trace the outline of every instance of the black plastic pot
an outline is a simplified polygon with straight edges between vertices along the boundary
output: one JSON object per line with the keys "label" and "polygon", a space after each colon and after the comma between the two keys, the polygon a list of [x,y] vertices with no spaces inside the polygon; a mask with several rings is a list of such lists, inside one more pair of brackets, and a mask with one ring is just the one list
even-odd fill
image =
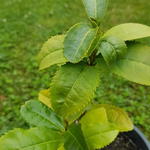
{"label": "black plastic pot", "polygon": [[146,138],[139,129],[135,127],[135,129],[133,130],[134,131],[128,132],[126,134],[130,139],[132,139],[133,142],[137,145],[140,150],[150,150],[150,142],[148,142],[148,140]]}

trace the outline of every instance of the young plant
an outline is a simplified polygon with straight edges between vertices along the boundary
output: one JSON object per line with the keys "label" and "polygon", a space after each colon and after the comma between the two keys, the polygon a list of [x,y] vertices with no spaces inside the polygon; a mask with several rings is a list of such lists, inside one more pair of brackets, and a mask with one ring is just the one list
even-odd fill
{"label": "young plant", "polygon": [[89,19],[89,23],[79,23],[70,28],[68,32],[64,35],[58,35],[50,38],[43,46],[38,56],[38,59],[40,63],[40,70],[44,69],[53,65],[59,65],[58,70],[52,81],[49,89],[43,90],[39,93],[39,101],[32,100],[25,103],[25,104],[21,109],[21,114],[26,121],[33,127],[27,130],[21,129],[15,129],[7,133],[0,138],[0,149],[3,150],[82,150],[93,150],[102,148],[114,141],[119,133],[129,131],[133,129],[133,125],[126,112],[115,106],[104,104],[97,104],[93,102],[95,90],[103,82],[100,82],[102,76],[107,75],[107,73],[112,72],[129,80],[144,85],[150,85],[150,47],[146,45],[136,42],[137,39],[146,38],[150,36],[150,27],[145,25],[134,23],[127,23],[116,26],[104,33],[101,27],[101,23],[107,10],[108,2],[107,0],[83,0],[84,5]]}

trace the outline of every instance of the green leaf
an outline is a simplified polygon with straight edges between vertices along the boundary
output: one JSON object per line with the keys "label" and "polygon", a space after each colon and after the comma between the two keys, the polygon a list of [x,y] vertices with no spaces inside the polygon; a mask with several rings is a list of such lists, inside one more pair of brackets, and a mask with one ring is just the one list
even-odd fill
{"label": "green leaf", "polygon": [[67,64],[61,67],[59,71],[56,74],[52,81],[51,90],[51,95],[52,105],[54,109],[58,114],[63,116],[64,118],[70,122],[70,123],[78,118],[82,113],[86,107],[91,101],[93,99],[95,90],[99,83],[100,77],[100,69],[95,66],[89,66],[83,63],[78,63],[80,64]]}
{"label": "green leaf", "polygon": [[52,37],[46,42],[44,44],[39,54],[38,55],[38,59],[40,63],[39,69],[41,70],[56,64],[61,65],[59,64],[63,64],[67,62],[66,58],[65,58],[63,53],[64,51],[64,41],[65,35],[58,35],[53,37]]}
{"label": "green leaf", "polygon": [[46,56],[50,53],[58,49],[60,50],[64,48],[64,44],[63,44],[65,36],[66,35],[55,35],[57,36],[53,36],[46,41],[43,45],[42,48],[37,57],[38,57],[39,62],[40,61]]}
{"label": "green leaf", "polygon": [[96,65],[98,66],[95,66],[99,69],[100,73],[100,76],[103,77],[109,74],[110,72],[109,66],[107,65],[103,57],[101,56],[103,55],[99,55],[96,59]]}
{"label": "green leaf", "polygon": [[64,147],[64,145],[62,145],[56,150],[65,150]]}
{"label": "green leaf", "polygon": [[99,104],[93,107],[98,108],[105,108],[108,120],[110,122],[114,124],[115,124],[115,128],[119,130],[120,132],[124,132],[133,130],[133,124],[130,118],[129,118],[127,113],[122,109],[112,105],[106,104]]}
{"label": "green leaf", "polygon": [[58,132],[50,130],[52,129],[44,128],[32,128],[28,130],[20,129],[15,129],[9,132],[5,135],[0,138],[0,150],[57,150],[57,149],[63,141],[62,135]]}
{"label": "green leaf", "polygon": [[71,63],[76,63],[80,61],[85,57],[86,57],[88,53],[91,53],[94,49],[96,45],[95,43],[96,37],[98,30],[98,28],[92,28],[87,24],[83,23],[79,23],[71,27],[71,28],[68,32],[65,38],[64,45],[64,54],[68,61],[73,62]]}
{"label": "green leaf", "polygon": [[108,65],[109,64],[110,64],[120,57],[124,56],[124,53],[125,55],[127,49],[126,45],[124,41],[118,38],[111,36],[109,37],[108,37],[102,40],[100,44],[100,46],[98,52],[99,53],[101,53],[104,58],[104,59]]}
{"label": "green leaf", "polygon": [[38,101],[32,100],[33,101],[29,101],[25,103],[26,104],[21,107],[21,114],[24,119],[29,123],[32,125],[37,126],[45,127],[57,130],[63,131],[65,130],[64,127],[63,121],[49,108],[45,105]]}
{"label": "green leaf", "polygon": [[64,56],[63,51],[65,50],[61,49],[63,50],[56,50],[56,51],[49,54],[45,57],[43,58],[40,64],[39,70],[40,69],[41,70],[49,67],[56,64],[59,65],[65,64],[67,61],[67,60]]}
{"label": "green leaf", "polygon": [[91,150],[96,149],[98,149],[103,148],[103,147],[108,145],[112,142],[114,141],[114,140],[117,136],[119,132],[115,127],[114,125],[108,122],[106,111],[104,108],[94,108],[86,113],[85,116],[83,116],[80,122],[81,122],[81,128],[85,137],[85,139],[89,146]]}
{"label": "green leaf", "polygon": [[39,101],[40,101],[44,104],[50,108],[51,108],[51,104],[50,95],[50,90],[48,89],[44,89],[46,90],[41,90],[39,93],[39,97],[38,95]]}
{"label": "green leaf", "polygon": [[102,21],[106,13],[108,5],[108,0],[83,0],[83,3],[85,7],[87,14],[90,19],[94,20],[99,23],[100,22]]}
{"label": "green leaf", "polygon": [[64,143],[65,150],[88,150],[88,148],[83,135],[80,125],[74,124],[72,124],[67,131],[65,135],[65,145]]}
{"label": "green leaf", "polygon": [[115,64],[111,66],[112,70],[114,73],[127,79],[134,82],[145,85],[150,85],[150,47],[148,46],[143,45],[139,44],[132,44],[134,45],[129,45],[127,54],[122,58],[118,60],[117,60]]}
{"label": "green leaf", "polygon": [[150,37],[150,27],[142,24],[132,23],[127,23],[119,25],[118,25],[114,27],[113,27],[104,34],[104,37],[111,36],[115,36],[116,38],[116,36],[121,39],[125,41],[138,39],[146,37]]}

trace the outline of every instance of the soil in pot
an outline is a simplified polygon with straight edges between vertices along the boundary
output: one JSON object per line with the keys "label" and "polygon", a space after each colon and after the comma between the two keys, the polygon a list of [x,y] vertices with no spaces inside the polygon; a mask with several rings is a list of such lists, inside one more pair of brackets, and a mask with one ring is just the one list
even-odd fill
{"label": "soil in pot", "polygon": [[131,140],[133,139],[131,139],[124,134],[120,134],[113,143],[106,147],[100,150],[143,150],[139,148],[138,148],[134,142]]}

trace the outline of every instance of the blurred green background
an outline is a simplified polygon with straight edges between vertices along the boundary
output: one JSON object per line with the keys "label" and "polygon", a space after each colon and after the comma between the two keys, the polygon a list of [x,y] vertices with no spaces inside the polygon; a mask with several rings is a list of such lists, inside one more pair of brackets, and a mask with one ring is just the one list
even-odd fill
{"label": "blurred green background", "polygon": [[[57,68],[53,67],[44,71],[38,71],[38,66],[36,60],[36,56],[41,47],[43,42],[47,40],[50,36],[63,33],[69,29],[69,27],[78,22],[82,21],[86,21],[86,16],[81,0],[0,0],[0,134],[1,134],[15,127],[28,127],[21,117],[19,113],[20,106],[27,100],[33,99],[37,99],[37,96],[40,89],[47,88],[56,69]],[[97,89],[96,99],[102,103],[112,103],[124,108],[128,111],[134,122],[150,139],[150,87],[143,86],[132,83],[110,74],[102,80],[102,86]],[[111,27],[118,24],[128,22],[137,22],[150,25],[150,4],[149,0],[110,0],[109,10],[103,23],[103,28],[106,30]]]}

